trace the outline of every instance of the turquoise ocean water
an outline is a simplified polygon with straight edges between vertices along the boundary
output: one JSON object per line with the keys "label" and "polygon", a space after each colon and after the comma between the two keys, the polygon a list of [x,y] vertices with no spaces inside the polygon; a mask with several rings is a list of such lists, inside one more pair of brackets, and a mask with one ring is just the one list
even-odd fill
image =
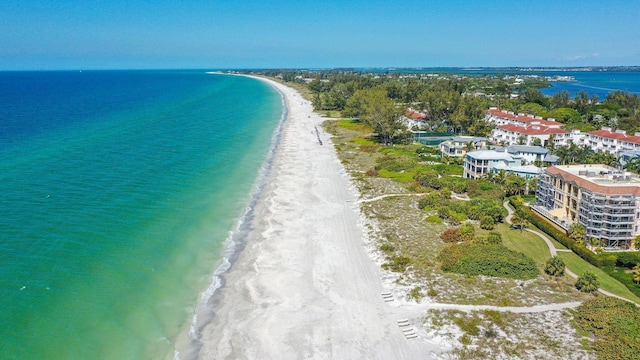
{"label": "turquoise ocean water", "polygon": [[212,281],[212,274],[227,249],[230,233],[246,211],[284,111],[280,94],[263,82],[249,78],[207,74],[203,71],[111,72],[0,72],[0,324],[0,359],[155,359],[173,355],[175,339],[189,329],[197,302]]}

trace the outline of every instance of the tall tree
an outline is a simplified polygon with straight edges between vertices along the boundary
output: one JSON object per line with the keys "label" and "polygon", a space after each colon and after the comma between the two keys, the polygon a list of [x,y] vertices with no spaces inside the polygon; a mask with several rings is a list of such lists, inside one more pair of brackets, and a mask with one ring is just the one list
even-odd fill
{"label": "tall tree", "polygon": [[570,94],[567,90],[563,90],[554,94],[551,101],[552,108],[562,108],[567,106],[569,102],[570,98]]}
{"label": "tall tree", "polygon": [[364,90],[357,91],[354,96],[359,98],[357,106],[361,107],[357,111],[360,115],[361,121],[375,130],[378,135],[381,142],[385,144],[392,144],[400,139],[406,131],[405,126],[402,124],[398,108],[392,100],[388,98],[385,90],[380,88],[373,88]]}

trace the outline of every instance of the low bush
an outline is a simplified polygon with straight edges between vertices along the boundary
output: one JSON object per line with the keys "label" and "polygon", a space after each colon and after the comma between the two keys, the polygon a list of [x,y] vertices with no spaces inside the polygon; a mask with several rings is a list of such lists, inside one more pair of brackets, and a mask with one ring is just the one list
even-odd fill
{"label": "low bush", "polygon": [[443,224],[443,220],[436,215],[430,215],[424,220],[428,223],[439,224]]}
{"label": "low bush", "polygon": [[449,243],[456,243],[461,241],[460,233],[460,229],[458,228],[452,228],[445,230],[440,236],[440,237],[444,242]]}
{"label": "low bush", "polygon": [[637,359],[640,352],[640,309],[633,304],[616,298],[603,296],[595,299],[588,300],[576,309],[574,315],[576,326],[584,333],[592,334],[593,342],[592,347],[598,359],[615,359],[626,360]]}
{"label": "low bush", "polygon": [[629,268],[630,269],[634,267],[640,263],[640,252],[621,252],[616,254],[616,266]]}
{"label": "low bush", "polygon": [[389,270],[395,272],[404,272],[407,266],[411,265],[411,259],[408,257],[400,255],[395,255],[390,258],[388,262],[384,263],[382,266],[385,270]]}
{"label": "low bush", "polygon": [[511,250],[502,245],[485,245],[469,243],[448,245],[439,255],[438,259],[441,263],[441,269],[446,272],[451,272],[468,275],[483,275],[497,277],[501,277],[525,280],[534,278],[539,275],[539,271],[534,260],[530,258],[523,253]]}

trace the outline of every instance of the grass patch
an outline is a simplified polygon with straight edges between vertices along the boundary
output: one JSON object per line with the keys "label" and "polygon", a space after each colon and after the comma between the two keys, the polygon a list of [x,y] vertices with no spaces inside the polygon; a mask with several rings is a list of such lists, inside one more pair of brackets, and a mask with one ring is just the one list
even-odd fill
{"label": "grass patch", "polygon": [[414,181],[415,172],[408,171],[400,172],[390,171],[385,169],[381,169],[377,172],[379,177],[391,179],[401,183],[410,183]]}
{"label": "grass patch", "polygon": [[367,138],[360,137],[356,137],[352,139],[355,144],[367,146],[377,145],[378,144],[377,142]]}
{"label": "grass patch", "polygon": [[408,156],[414,158],[418,158],[418,155],[416,151],[417,146],[413,145],[406,145],[408,146],[403,146],[385,147],[379,150],[380,154],[389,155]]}
{"label": "grass patch", "polygon": [[520,230],[511,228],[508,224],[497,224],[493,231],[500,233],[505,246],[512,250],[522,252],[534,260],[537,264],[542,265],[551,257],[547,243],[538,236],[532,233],[526,231],[520,232]]}
{"label": "grass patch", "polygon": [[372,129],[366,125],[357,120],[352,120],[346,119],[344,120],[339,120],[338,122],[338,126],[346,129],[363,133],[369,133],[373,132],[373,129]]}
{"label": "grass patch", "polygon": [[600,284],[600,288],[640,304],[640,298],[636,296],[627,288],[622,284],[607,274],[602,270],[586,262],[574,253],[565,252],[561,252],[557,255],[565,262],[567,268],[579,276],[586,271],[589,271],[595,274]]}

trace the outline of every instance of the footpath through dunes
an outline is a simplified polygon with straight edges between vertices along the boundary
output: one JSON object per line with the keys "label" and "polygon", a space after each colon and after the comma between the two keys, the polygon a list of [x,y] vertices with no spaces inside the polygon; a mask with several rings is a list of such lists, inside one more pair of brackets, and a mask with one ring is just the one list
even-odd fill
{"label": "footpath through dunes", "polygon": [[[380,278],[380,267],[366,254],[356,193],[338,159],[330,139],[319,127],[323,119],[313,112],[310,104],[291,88],[266,80],[284,94],[288,108],[288,114],[267,182],[256,207],[246,245],[229,271],[223,275],[224,286],[217,291],[214,321],[201,331],[201,347],[196,357],[203,359],[308,359],[426,359],[435,357],[443,348],[422,338],[408,338],[398,325],[398,316],[381,297],[383,290]],[[324,144],[320,145],[318,135]]]}

